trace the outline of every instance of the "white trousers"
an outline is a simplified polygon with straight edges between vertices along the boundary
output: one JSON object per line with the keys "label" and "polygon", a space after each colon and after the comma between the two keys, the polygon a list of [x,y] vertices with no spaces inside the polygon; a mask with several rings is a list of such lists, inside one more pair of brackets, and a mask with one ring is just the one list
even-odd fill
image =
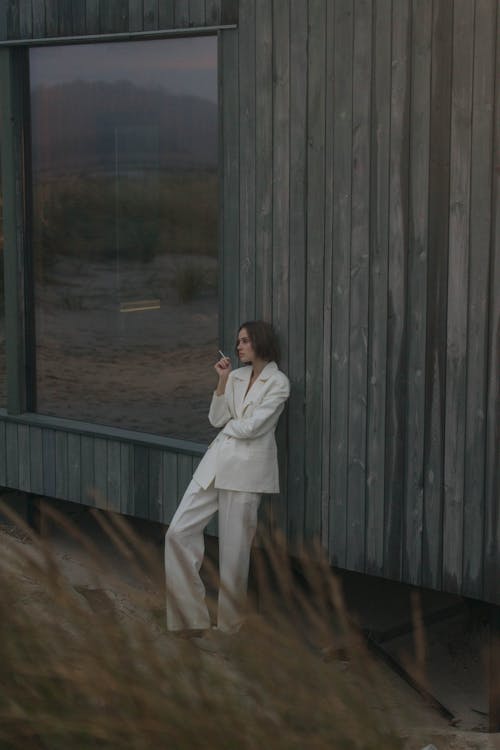
{"label": "white trousers", "polygon": [[205,490],[192,479],[173,518],[165,537],[165,563],[167,598],[167,629],[173,630],[210,628],[210,617],[205,601],[205,588],[199,575],[204,553],[204,543],[203,530],[215,513],[219,511],[219,571],[220,585],[218,599],[217,628],[227,632],[237,631],[243,622],[246,599],[251,545],[256,531],[258,510],[260,499],[260,494],[215,489],[213,484]]}

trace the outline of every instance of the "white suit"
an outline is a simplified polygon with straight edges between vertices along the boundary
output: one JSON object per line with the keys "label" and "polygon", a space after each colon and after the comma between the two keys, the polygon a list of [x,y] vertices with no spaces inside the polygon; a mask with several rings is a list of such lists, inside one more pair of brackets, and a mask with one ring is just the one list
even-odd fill
{"label": "white suit", "polygon": [[242,622],[248,575],[250,551],[257,524],[257,514],[261,493],[279,493],[277,452],[274,432],[289,392],[289,381],[274,362],[269,362],[247,393],[252,370],[251,365],[230,372],[224,395],[213,394],[208,418],[214,427],[224,427],[211,444],[195,472],[169,527],[165,542],[165,563],[167,587],[167,625],[170,630],[210,628],[210,618],[204,599],[205,591],[199,575],[204,552],[203,530],[214,514],[219,510],[219,567],[221,583],[218,606],[218,628],[228,631],[236,631]]}

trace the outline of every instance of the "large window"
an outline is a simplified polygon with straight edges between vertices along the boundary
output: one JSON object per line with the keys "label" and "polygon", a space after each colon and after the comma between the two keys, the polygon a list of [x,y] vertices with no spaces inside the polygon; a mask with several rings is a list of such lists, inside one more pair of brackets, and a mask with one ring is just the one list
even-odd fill
{"label": "large window", "polygon": [[35,304],[37,412],[191,439],[209,439],[207,412],[214,376],[211,366],[217,353],[217,61],[216,36],[134,42],[34,48],[30,52]]}

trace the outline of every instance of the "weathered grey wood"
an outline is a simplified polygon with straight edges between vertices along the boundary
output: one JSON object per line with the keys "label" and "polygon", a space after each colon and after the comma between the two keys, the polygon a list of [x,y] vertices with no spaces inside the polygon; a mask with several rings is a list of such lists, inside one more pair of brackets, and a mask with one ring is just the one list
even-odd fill
{"label": "weathered grey wood", "polygon": [[0,105],[2,138],[0,142],[3,198],[4,278],[6,376],[7,382],[7,411],[16,414],[26,410],[26,355],[24,304],[24,252],[25,248],[24,211],[25,206],[23,164],[23,133],[24,101],[23,90],[27,80],[26,55],[24,50],[1,49],[0,54]]}
{"label": "weathered grey wood", "polygon": [[408,438],[406,446],[405,475],[404,537],[403,574],[405,580],[417,585],[421,583],[422,573],[423,492],[424,484],[424,444],[426,348],[428,227],[429,161],[430,149],[430,100],[432,0],[418,0],[412,4],[412,25],[411,66],[412,70],[410,116],[412,123],[410,137],[410,158],[408,270],[408,374],[407,425]]}
{"label": "weathered grey wood", "polygon": [[174,11],[174,23],[176,28],[183,28],[189,26],[189,0],[175,0]]}
{"label": "weathered grey wood", "polygon": [[8,37],[8,7],[7,3],[0,3],[0,40],[6,40]]}
{"label": "weathered grey wood", "polygon": [[56,490],[56,453],[55,434],[54,430],[44,430],[42,433],[42,455],[43,461],[42,465],[43,473],[43,492],[48,498],[55,496]]}
{"label": "weathered grey wood", "polygon": [[107,498],[108,478],[107,453],[107,441],[101,438],[96,438],[94,441],[94,498],[95,506],[101,509],[106,509],[108,504]]}
{"label": "weathered grey wood", "polygon": [[219,25],[221,22],[221,0],[205,0],[205,13],[206,25]]}
{"label": "weathered grey wood", "polygon": [[73,25],[73,17],[72,0],[58,0],[58,34],[62,36],[69,36],[74,34],[75,32]]}
{"label": "weathered grey wood", "polygon": [[143,446],[135,445],[133,449],[134,457],[134,515],[141,518],[147,518],[149,506],[149,452],[147,448]]}
{"label": "weathered grey wood", "polygon": [[61,431],[55,431],[55,497],[63,499],[70,499],[69,490],[69,480],[70,468],[68,458],[68,435]]}
{"label": "weathered grey wood", "polygon": [[50,37],[58,36],[59,32],[59,0],[45,0],[45,36]]}
{"label": "weathered grey wood", "polygon": [[423,553],[422,583],[427,586],[440,588],[442,575],[442,540],[443,474],[445,387],[446,319],[446,298],[448,243],[448,221],[443,221],[449,210],[449,161],[453,9],[452,4],[441,0],[433,5],[432,71],[431,92],[429,191],[429,243],[427,297],[427,345],[425,451]]}
{"label": "weathered grey wood", "polygon": [[78,35],[84,35],[87,33],[86,20],[86,3],[82,0],[78,2],[72,2],[71,13],[72,11],[72,24],[73,34]]}
{"label": "weathered grey wood", "polygon": [[17,488],[19,483],[19,465],[18,442],[18,427],[14,424],[6,424],[6,481],[5,483],[7,487]]}
{"label": "weathered grey wood", "polygon": [[471,164],[470,243],[468,313],[467,373],[464,495],[463,578],[462,593],[478,598],[482,595],[483,573],[483,553],[485,476],[486,432],[486,382],[488,347],[488,319],[487,315],[489,270],[492,216],[491,209],[493,116],[496,3],[492,0],[482,0],[475,8],[474,42]]}
{"label": "weathered grey wood", "polygon": [[305,388],[306,402],[305,441],[306,501],[304,532],[307,538],[319,538],[321,531],[321,456],[320,451],[323,413],[322,408],[322,383],[323,367],[322,344],[323,339],[321,323],[323,314],[324,291],[323,266],[324,244],[324,177],[325,117],[324,87],[325,83],[326,37],[325,31],[326,7],[324,0],[310,0],[308,7],[308,21],[309,33],[307,102],[308,124],[307,177],[309,188],[307,194],[307,257],[306,280],[306,373]]}
{"label": "weathered grey wood", "polygon": [[19,490],[29,492],[31,491],[30,464],[30,446],[29,427],[26,425],[19,425],[17,429],[18,449],[19,471]]}
{"label": "weathered grey wood", "polygon": [[[490,267],[489,332],[488,360],[486,441],[485,466],[486,489],[485,496],[484,578],[483,593],[485,600],[499,604],[500,600],[500,577],[498,573],[500,566],[500,509],[499,505],[500,489],[500,464],[498,457],[500,441],[500,296],[497,292],[500,288],[500,172],[497,161],[493,174],[492,187],[492,222]],[[500,14],[497,10],[496,31],[496,60],[495,79],[497,83],[493,122],[494,126],[493,153],[500,154],[500,98],[498,94],[498,82],[500,78],[500,46],[498,41],[500,33]]]}
{"label": "weathered grey wood", "polygon": [[189,26],[195,27],[199,27],[205,25],[205,0],[189,0]]}
{"label": "weathered grey wood", "polygon": [[369,299],[367,437],[366,496],[366,552],[365,569],[369,574],[382,570],[384,548],[385,445],[386,374],[387,340],[388,237],[390,120],[391,66],[391,0],[378,0],[374,8],[373,29],[373,73],[370,188],[371,194],[370,278]]}
{"label": "weathered grey wood", "polygon": [[177,455],[177,492],[178,500],[180,501],[192,477],[193,472],[192,465],[192,459],[190,456],[182,455]]}
{"label": "weathered grey wood", "polygon": [[272,156],[273,152],[272,137],[273,99],[272,74],[272,4],[265,0],[255,0],[255,35],[257,50],[255,57],[255,215],[255,311],[257,319],[272,320],[272,296],[273,292],[272,273],[272,247],[273,243],[272,228]]}
{"label": "weathered grey wood", "polygon": [[[113,2],[109,2],[102,0],[99,6],[99,24],[101,33],[122,33],[128,31],[128,0],[113,0]],[[144,0],[145,4],[149,0]]]}
{"label": "weathered grey wood", "polygon": [[0,487],[6,486],[7,482],[6,461],[6,426],[4,422],[0,421]]}
{"label": "weathered grey wood", "polygon": [[159,5],[159,29],[169,29],[174,27],[174,8],[175,0],[160,0]]}
{"label": "weathered grey wood", "polygon": [[474,6],[466,0],[456,0],[454,5],[451,121],[449,249],[447,324],[446,395],[445,428],[444,487],[443,544],[443,580],[446,590],[453,593],[461,590],[462,579],[463,547],[456,542],[463,538],[464,471],[466,379],[467,315],[465,301],[468,294],[468,263],[469,255],[471,155],[470,150],[472,103],[473,41],[470,31],[474,22]]}
{"label": "weathered grey wood", "polygon": [[290,207],[289,265],[290,281],[290,301],[288,339],[288,350],[294,354],[289,357],[288,373],[291,383],[291,394],[288,406],[287,440],[288,444],[287,513],[288,538],[292,547],[296,549],[303,540],[305,509],[305,453],[304,442],[296,436],[305,434],[305,303],[306,235],[306,203],[305,199],[307,134],[307,4],[299,0],[291,0],[290,5]]}
{"label": "weathered grey wood", "polygon": [[95,485],[94,454],[94,439],[87,436],[82,436],[80,448],[81,460],[81,498],[83,503],[90,506],[96,506]]}
{"label": "weathered grey wood", "polygon": [[119,512],[121,508],[121,445],[118,441],[106,440],[107,448],[107,487],[106,491],[107,499],[107,510]]}
{"label": "weathered grey wood", "polygon": [[32,34],[34,38],[40,38],[44,36],[46,28],[45,21],[45,2],[42,0],[32,0]]}
{"label": "weathered grey wood", "polygon": [[159,450],[149,450],[149,500],[148,519],[161,522],[162,518],[163,481],[162,460],[163,452]]}
{"label": "weathered grey wood", "polygon": [[404,495],[404,463],[406,438],[405,409],[407,392],[406,383],[406,315],[408,228],[408,173],[410,70],[408,55],[410,31],[409,2],[393,3],[393,29],[391,107],[390,197],[389,220],[388,331],[386,426],[386,488],[384,554],[384,575],[390,578],[400,579],[402,564],[402,499]]}
{"label": "weathered grey wood", "polygon": [[[88,34],[94,34],[100,32],[100,0],[86,0],[86,28]],[[103,3],[106,0],[102,0]]]}
{"label": "weathered grey wood", "polygon": [[33,34],[33,23],[32,0],[18,0],[19,26],[19,36],[22,38],[30,38]]}
{"label": "weathered grey wood", "polygon": [[220,57],[223,101],[222,106],[224,113],[221,130],[222,151],[221,156],[221,172],[223,176],[222,195],[222,219],[220,271],[222,301],[220,308],[222,335],[222,349],[227,352],[232,352],[239,315],[239,233],[238,229],[239,219],[239,129],[237,124],[239,116],[238,65],[238,34],[234,31],[228,31],[220,39]]}
{"label": "weathered grey wood", "polygon": [[18,39],[20,35],[20,9],[18,0],[5,0],[7,7],[7,36],[11,39]]}
{"label": "weathered grey wood", "polygon": [[333,150],[334,187],[333,196],[334,203],[333,226],[332,273],[334,281],[332,292],[332,314],[331,417],[330,490],[331,494],[330,517],[330,559],[335,565],[344,566],[347,558],[347,511],[348,419],[347,402],[349,386],[349,315],[351,216],[351,182],[352,178],[351,161],[352,139],[352,90],[353,72],[352,68],[353,26],[352,10],[350,0],[339,0],[335,5],[334,74],[335,124]]}
{"label": "weathered grey wood", "polygon": [[153,30],[158,29],[159,15],[158,0],[143,0],[144,8],[144,20],[143,22],[144,30]]}
{"label": "weathered grey wood", "polygon": [[177,458],[176,454],[164,451],[162,455],[162,470],[163,478],[162,482],[163,490],[163,515],[161,519],[163,523],[170,523],[179,502],[177,474]]}
{"label": "weathered grey wood", "polygon": [[240,269],[239,321],[251,320],[255,318],[255,191],[256,136],[255,109],[256,86],[255,75],[256,53],[255,24],[255,0],[240,0],[240,12],[242,21],[239,31],[239,79],[238,83],[239,95],[240,186],[239,231],[240,245],[239,249]]}
{"label": "weathered grey wood", "polygon": [[372,30],[371,23],[371,3],[365,0],[354,5],[353,86],[353,119],[354,127],[352,147],[351,266],[351,275],[349,337],[349,405],[348,476],[349,500],[347,512],[347,567],[357,570],[364,570],[365,530],[366,521],[365,506],[367,370],[367,347],[369,284],[370,190],[370,129],[371,103],[370,99]]}
{"label": "weathered grey wood", "polygon": [[43,447],[42,437],[43,433],[41,429],[32,425],[29,429],[30,453],[30,462],[31,492],[42,495],[44,492]]}
{"label": "weathered grey wood", "polygon": [[121,512],[128,515],[134,515],[134,446],[130,444],[122,443],[120,445],[120,504]]}
{"label": "weathered grey wood", "polygon": [[[81,471],[81,438],[78,434],[69,433],[67,436],[67,455],[68,477],[68,492],[67,499],[74,502],[82,502]],[[64,481],[60,476],[58,482],[62,483]]]}
{"label": "weathered grey wood", "polygon": [[129,0],[129,7],[128,11],[129,21],[129,31],[142,31],[144,28],[144,7],[143,0]]}

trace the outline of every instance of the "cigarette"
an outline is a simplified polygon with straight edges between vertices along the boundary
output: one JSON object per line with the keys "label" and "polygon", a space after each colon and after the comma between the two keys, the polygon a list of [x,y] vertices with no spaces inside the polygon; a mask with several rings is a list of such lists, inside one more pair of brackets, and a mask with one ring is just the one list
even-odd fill
{"label": "cigarette", "polygon": [[225,354],[219,349],[218,352],[221,356],[221,357],[225,359],[226,358],[227,358]]}

